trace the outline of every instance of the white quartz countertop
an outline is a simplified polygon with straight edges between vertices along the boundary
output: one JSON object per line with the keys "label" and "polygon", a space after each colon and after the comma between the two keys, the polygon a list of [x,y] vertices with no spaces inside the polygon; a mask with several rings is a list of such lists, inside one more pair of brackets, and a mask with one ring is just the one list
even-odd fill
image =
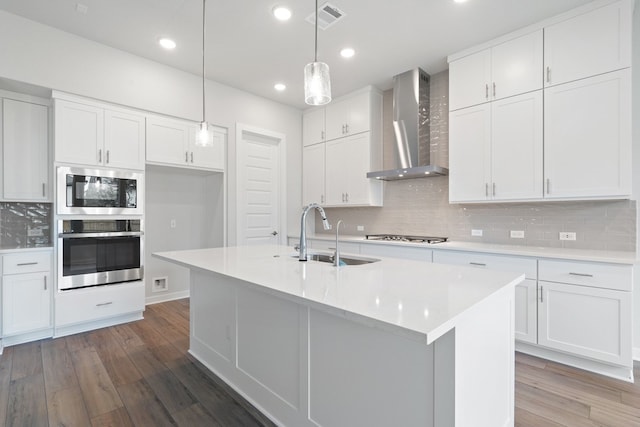
{"label": "white quartz countertop", "polygon": [[457,319],[468,313],[470,309],[495,293],[513,287],[523,279],[525,275],[391,258],[380,258],[381,261],[369,264],[335,267],[331,264],[314,261],[300,262],[291,247],[270,245],[203,249],[154,253],[155,257],[197,270],[216,273],[245,281],[273,294],[290,298],[315,308],[331,311],[362,321],[375,323],[376,327],[389,328],[429,344],[456,326]]}
{"label": "white quartz countertop", "polygon": [[[363,236],[341,236],[340,241],[356,243],[413,247],[437,250],[449,250],[479,252],[508,255],[570,260],[624,264],[634,264],[639,261],[635,252],[559,248],[513,245],[493,244],[472,242],[452,241],[434,244],[372,240],[368,240]],[[336,236],[328,234],[308,235],[308,239],[334,241]],[[299,238],[291,234],[290,238]]]}

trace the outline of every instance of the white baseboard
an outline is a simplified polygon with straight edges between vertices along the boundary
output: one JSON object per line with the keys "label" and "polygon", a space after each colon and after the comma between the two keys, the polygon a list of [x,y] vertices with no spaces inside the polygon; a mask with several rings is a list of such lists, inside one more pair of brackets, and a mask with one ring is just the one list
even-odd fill
{"label": "white baseboard", "polygon": [[150,305],[179,299],[188,298],[189,296],[189,290],[183,290],[183,291],[168,293],[163,293],[160,295],[155,295],[146,297],[145,301],[145,305]]}

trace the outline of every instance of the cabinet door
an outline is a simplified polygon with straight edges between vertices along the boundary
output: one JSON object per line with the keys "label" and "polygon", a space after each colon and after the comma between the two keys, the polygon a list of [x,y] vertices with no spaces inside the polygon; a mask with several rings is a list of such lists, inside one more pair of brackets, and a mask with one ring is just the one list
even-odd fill
{"label": "cabinet door", "polygon": [[102,150],[104,143],[104,109],[96,107],[60,100],[55,100],[55,160],[59,162],[86,165],[102,165]]}
{"label": "cabinet door", "polygon": [[303,205],[307,205],[311,203],[325,204],[325,143],[318,144],[307,146],[303,148],[303,164],[302,177]]}
{"label": "cabinet door", "polygon": [[51,280],[49,273],[30,273],[4,276],[2,280],[2,297],[3,318],[2,329],[3,335],[12,335],[46,328],[51,326]]}
{"label": "cabinet door", "polygon": [[152,117],[148,117],[146,123],[146,135],[147,139],[146,148],[146,158],[149,163],[161,163],[182,166],[186,165],[189,157],[189,147],[188,143],[189,135],[189,130],[192,125],[186,122],[182,122]]}
{"label": "cabinet door", "polygon": [[325,107],[315,107],[315,108],[308,110],[303,113],[303,146],[313,145],[325,141]]}
{"label": "cabinet door", "polygon": [[345,202],[349,205],[366,205],[371,204],[371,195],[370,193],[372,184],[380,184],[379,181],[369,179],[365,176],[370,170],[371,161],[370,146],[370,132],[357,134],[346,138],[341,145],[342,155],[349,165],[344,169],[343,184],[345,187]]}
{"label": "cabinet door", "polygon": [[515,339],[520,341],[532,343],[537,343],[537,286],[535,280],[526,279],[515,287]]}
{"label": "cabinet door", "polygon": [[105,166],[111,167],[143,170],[145,161],[145,118],[134,114],[118,111],[105,110],[104,114],[105,126],[105,141],[103,157],[103,162]]}
{"label": "cabinet door", "polygon": [[326,205],[337,206],[346,204],[346,200],[345,195],[347,190],[346,181],[347,170],[351,167],[350,163],[351,159],[344,157],[344,142],[345,138],[341,138],[328,141],[326,145],[325,157],[326,161],[325,186]]}
{"label": "cabinet door", "polygon": [[353,135],[368,131],[372,128],[370,122],[372,109],[371,92],[364,92],[355,95],[344,100],[346,117],[346,123],[345,131],[347,135]]}
{"label": "cabinet door", "polygon": [[535,32],[503,43],[492,48],[491,54],[492,58],[492,76],[491,95],[492,99],[499,99],[532,91],[543,88],[543,38],[542,29]]}
{"label": "cabinet door", "polygon": [[453,61],[449,64],[449,77],[450,81],[449,90],[449,103],[450,111],[483,103],[489,101],[489,85],[491,81],[491,53],[490,48],[486,50],[466,56],[457,60]]}
{"label": "cabinet door", "polygon": [[493,200],[534,199],[541,199],[543,190],[543,100],[542,90],[532,92],[492,102],[491,149],[492,185],[490,190]]}
{"label": "cabinet door", "polygon": [[632,352],[631,347],[632,337],[631,292],[626,292],[539,281],[540,298],[538,308],[538,343],[544,346],[611,363],[628,366],[632,365]]}
{"label": "cabinet door", "polygon": [[3,98],[2,109],[3,116],[2,123],[3,174],[2,178],[4,199],[15,200],[42,201],[48,199],[49,193],[48,118],[48,108],[43,105]]}
{"label": "cabinet door", "polygon": [[632,13],[629,6],[631,2],[623,1],[614,3],[549,26],[544,29],[544,59],[546,72],[545,85],[550,86],[600,74],[631,66],[631,31]]}
{"label": "cabinet door", "polygon": [[544,114],[544,142],[545,198],[598,197],[621,197],[630,195],[631,177],[631,95],[630,70],[627,69],[545,89]]}
{"label": "cabinet door", "polygon": [[205,147],[195,144],[197,132],[199,131],[199,126],[191,126],[189,133],[189,161],[188,165],[191,166],[215,170],[224,170],[225,164],[226,130],[218,128],[209,125],[209,130],[214,145]]}
{"label": "cabinet door", "polygon": [[491,169],[491,153],[490,149],[491,141],[491,104],[484,104],[477,106],[455,111],[450,113],[449,148],[449,196],[450,202],[477,201],[483,201],[489,198],[489,186],[491,179],[490,173]]}
{"label": "cabinet door", "polygon": [[347,100],[343,99],[343,100],[332,102],[325,107],[325,123],[326,139],[327,141],[346,136],[346,126],[349,114],[348,110],[349,106]]}

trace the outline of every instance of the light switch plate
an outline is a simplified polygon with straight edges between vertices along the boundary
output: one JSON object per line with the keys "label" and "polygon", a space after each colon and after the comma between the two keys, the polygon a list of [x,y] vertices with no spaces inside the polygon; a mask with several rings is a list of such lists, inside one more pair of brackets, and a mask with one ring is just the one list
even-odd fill
{"label": "light switch plate", "polygon": [[481,229],[472,229],[471,231],[471,235],[477,237],[482,237],[483,235],[483,230]]}
{"label": "light switch plate", "polygon": [[522,230],[511,230],[510,233],[510,237],[513,238],[524,238],[525,236],[525,232]]}
{"label": "light switch plate", "polygon": [[576,239],[576,233],[574,232],[560,232],[559,235],[559,240],[570,241],[575,241]]}

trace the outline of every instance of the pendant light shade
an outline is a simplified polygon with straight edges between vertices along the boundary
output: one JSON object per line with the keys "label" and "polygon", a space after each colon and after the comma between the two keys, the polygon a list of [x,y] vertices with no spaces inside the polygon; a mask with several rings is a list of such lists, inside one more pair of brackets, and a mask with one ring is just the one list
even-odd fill
{"label": "pendant light shade", "polygon": [[213,145],[213,138],[209,131],[206,119],[205,99],[205,29],[206,7],[206,0],[203,0],[202,21],[202,121],[200,124],[200,128],[196,135],[195,145],[202,147],[208,147]]}
{"label": "pendant light shade", "polygon": [[326,63],[317,61],[318,17],[318,1],[315,1],[315,42],[314,61],[306,65],[304,69],[304,80],[305,102],[310,105],[323,105],[331,102],[331,85],[330,80],[329,67]]}

